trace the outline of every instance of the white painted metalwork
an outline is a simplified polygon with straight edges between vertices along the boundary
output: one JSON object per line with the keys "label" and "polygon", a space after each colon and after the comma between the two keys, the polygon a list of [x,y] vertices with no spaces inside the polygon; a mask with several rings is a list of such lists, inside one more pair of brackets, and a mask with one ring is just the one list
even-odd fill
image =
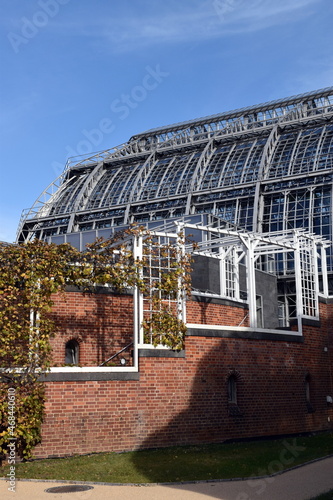
{"label": "white painted metalwork", "polygon": [[[196,217],[201,214],[213,214],[248,231],[267,233],[279,233],[301,228],[333,241],[333,87],[324,89],[266,103],[146,131],[133,137],[125,144],[94,154],[69,160],[62,174],[44,191],[31,208],[23,212],[18,232],[18,241],[26,241],[35,237],[58,242],[70,240],[69,235],[76,235],[82,242],[100,235],[135,222],[154,226],[156,221],[171,220],[186,216]],[[333,272],[333,243],[327,250],[327,265],[322,267],[326,273]],[[281,272],[292,275],[287,251],[280,259]]]}
{"label": "white painted metalwork", "polygon": [[[220,260],[220,269],[221,283],[220,296],[225,298],[243,301],[240,295],[239,278],[239,264],[245,261],[246,269],[246,299],[249,309],[250,328],[258,328],[257,313],[256,272],[257,269],[287,278],[289,276],[295,280],[295,290],[293,295],[285,296],[280,298],[281,312],[283,307],[283,314],[288,317],[288,325],[291,318],[297,319],[298,325],[298,331],[302,331],[302,318],[308,318],[317,320],[319,316],[319,285],[318,254],[324,264],[321,270],[324,283],[322,292],[327,293],[326,242],[321,238],[301,230],[293,230],[276,234],[264,234],[187,224],[184,227],[199,230],[207,233],[207,237],[198,243],[196,254],[202,254]],[[290,316],[290,304],[295,304],[295,315]],[[289,272],[292,265],[292,273]]]}
{"label": "white painted metalwork", "polygon": [[[142,251],[140,258],[144,260],[143,277],[148,293],[143,294],[140,304],[143,308],[139,312],[140,318],[150,320],[154,313],[161,312],[161,309],[156,310],[156,307],[164,307],[166,311],[175,315],[183,321],[186,317],[186,301],[180,275],[178,279],[178,289],[176,294],[167,294],[163,293],[160,287],[162,281],[167,274],[173,271],[178,259],[184,254],[185,247],[180,238],[179,229],[176,233],[166,232],[151,232],[152,241],[143,238]],[[140,337],[140,346],[148,344],[152,344],[152,339],[144,339],[141,326]],[[154,301],[154,297],[158,297],[160,302],[157,305]],[[138,323],[142,324],[142,320],[138,319]]]}

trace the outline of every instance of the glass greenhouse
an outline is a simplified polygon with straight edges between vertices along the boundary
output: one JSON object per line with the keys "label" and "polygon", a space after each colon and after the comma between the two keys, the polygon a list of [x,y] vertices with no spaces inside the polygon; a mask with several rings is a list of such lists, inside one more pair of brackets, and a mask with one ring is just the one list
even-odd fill
{"label": "glass greenhouse", "polygon": [[[62,174],[44,191],[31,208],[23,213],[18,233],[18,242],[36,238],[57,242],[67,241],[80,248],[99,236],[108,237],[114,231],[133,223],[146,224],[151,228],[164,225],[173,220],[183,219],[190,223],[222,225],[226,223],[256,233],[284,233],[297,227],[332,241],[333,120],[333,87],[245,108],[149,130],[134,136],[126,144],[89,156],[70,158]],[[333,271],[332,252],[328,249],[328,271]]]}

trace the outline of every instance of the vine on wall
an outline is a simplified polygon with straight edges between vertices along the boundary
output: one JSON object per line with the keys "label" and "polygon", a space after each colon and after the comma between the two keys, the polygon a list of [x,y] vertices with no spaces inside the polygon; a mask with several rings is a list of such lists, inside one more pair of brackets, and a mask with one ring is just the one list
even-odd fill
{"label": "vine on wall", "polygon": [[[39,374],[47,372],[51,365],[52,357],[50,338],[56,333],[56,326],[50,316],[53,294],[64,292],[67,285],[74,285],[87,292],[93,291],[95,285],[108,285],[118,292],[135,287],[152,301],[152,315],[144,320],[143,327],[146,338],[150,338],[154,345],[161,344],[174,349],[182,349],[186,326],[166,304],[166,297],[175,298],[181,286],[185,292],[190,290],[190,259],[172,245],[164,245],[163,250],[151,234],[141,228],[131,228],[108,240],[98,240],[87,246],[86,252],[80,252],[68,244],[56,245],[36,240],[20,245],[0,244],[0,453],[6,453],[13,434],[13,429],[8,420],[8,389],[15,392],[15,429],[16,449],[23,459],[31,458],[33,447],[41,441],[41,427],[44,415],[45,392],[43,383],[38,382]],[[170,266],[163,267],[163,272],[155,280],[146,279],[150,272],[147,266],[158,255],[169,259]],[[145,251],[142,258],[135,258],[133,248],[129,243],[140,234],[143,238]]]}

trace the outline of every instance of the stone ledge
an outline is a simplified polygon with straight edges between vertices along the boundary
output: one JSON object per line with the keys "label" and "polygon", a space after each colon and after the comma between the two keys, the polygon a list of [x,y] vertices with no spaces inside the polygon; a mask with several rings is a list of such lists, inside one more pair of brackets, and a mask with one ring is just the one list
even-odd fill
{"label": "stone ledge", "polygon": [[67,372],[65,373],[57,373],[48,373],[39,377],[39,382],[45,382],[80,381],[97,381],[118,380],[122,381],[135,380],[139,380],[141,375],[137,372],[88,372],[80,373],[76,372],[72,373]]}
{"label": "stone ledge", "polygon": [[281,333],[281,334],[276,333],[262,332],[252,332],[229,330],[215,330],[213,329],[209,330],[190,328],[186,331],[186,336],[212,337],[221,338],[234,338],[245,339],[266,340],[275,341],[294,342],[303,343],[304,341],[303,336],[288,334]]}

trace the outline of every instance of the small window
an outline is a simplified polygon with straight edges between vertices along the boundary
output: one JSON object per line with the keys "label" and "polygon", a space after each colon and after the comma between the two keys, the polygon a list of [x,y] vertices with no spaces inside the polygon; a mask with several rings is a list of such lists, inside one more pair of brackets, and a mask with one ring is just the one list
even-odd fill
{"label": "small window", "polygon": [[258,295],[256,297],[256,303],[257,321],[257,326],[258,328],[262,328],[264,327],[263,314],[263,303],[262,296]]}
{"label": "small window", "polygon": [[311,376],[307,375],[305,381],[305,385],[306,401],[307,403],[311,403],[310,390],[310,377]]}
{"label": "small window", "polygon": [[287,327],[289,326],[289,322],[287,316],[287,304],[282,301],[278,301],[278,315],[279,327],[282,328]]}
{"label": "small window", "polygon": [[77,341],[73,339],[67,342],[65,348],[65,364],[72,365],[77,365],[79,361],[79,345]]}
{"label": "small window", "polygon": [[235,375],[231,375],[228,379],[228,403],[237,404],[237,381]]}
{"label": "small window", "polygon": [[308,413],[312,413],[315,411],[312,403],[311,394],[311,378],[309,374],[307,374],[305,378],[305,391],[306,405]]}

